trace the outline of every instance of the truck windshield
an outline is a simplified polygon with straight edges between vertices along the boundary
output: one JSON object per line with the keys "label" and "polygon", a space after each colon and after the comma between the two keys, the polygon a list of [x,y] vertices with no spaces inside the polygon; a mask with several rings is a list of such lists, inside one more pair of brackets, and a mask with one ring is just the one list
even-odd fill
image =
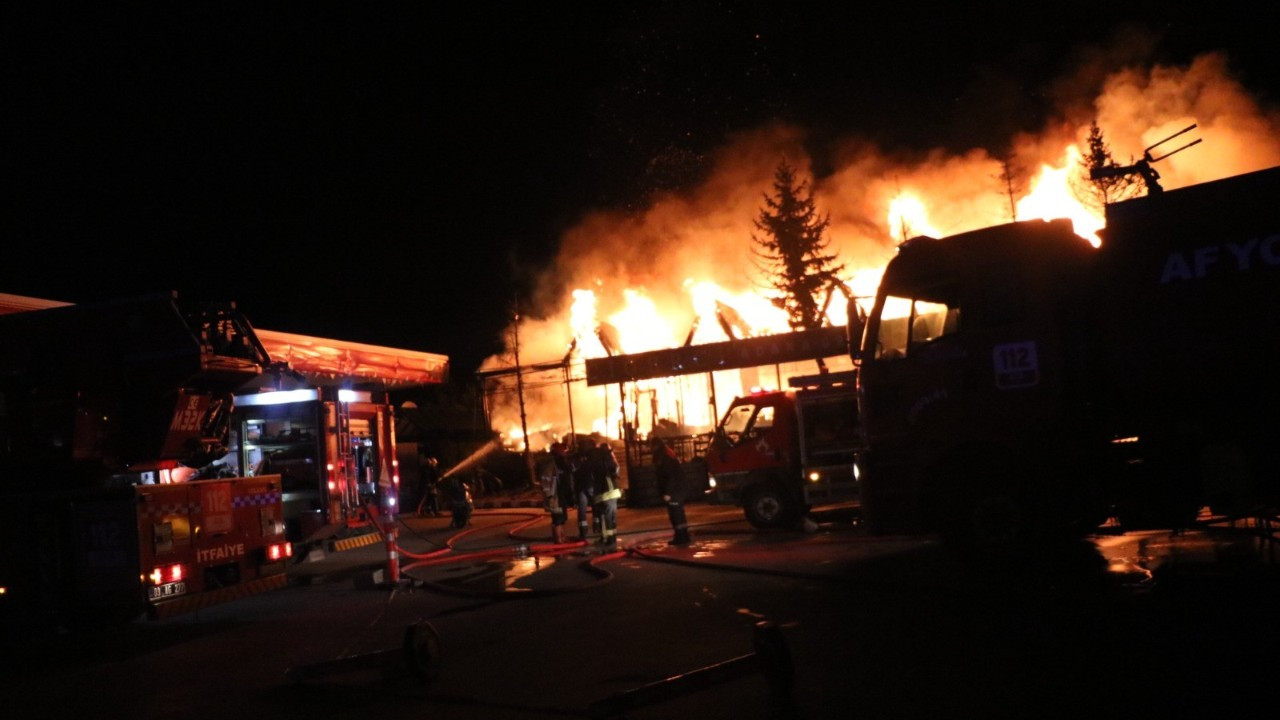
{"label": "truck windshield", "polygon": [[740,441],[744,434],[765,431],[773,425],[775,408],[771,405],[760,406],[757,414],[757,406],[753,403],[745,403],[731,408],[725,415],[720,426],[724,437],[734,444]]}
{"label": "truck windshield", "polygon": [[946,303],[891,295],[886,297],[881,310],[874,357],[886,359],[905,357],[911,349],[957,331],[960,324],[960,308]]}

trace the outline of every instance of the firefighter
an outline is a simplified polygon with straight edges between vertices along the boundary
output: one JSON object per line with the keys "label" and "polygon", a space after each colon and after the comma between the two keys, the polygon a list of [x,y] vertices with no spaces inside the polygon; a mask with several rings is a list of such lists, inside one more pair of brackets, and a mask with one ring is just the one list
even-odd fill
{"label": "firefighter", "polygon": [[463,528],[467,526],[471,515],[472,505],[470,490],[461,473],[456,473],[442,478],[439,484],[444,496],[449,501],[452,517],[450,527],[457,528]]}
{"label": "firefighter", "polygon": [[568,518],[568,508],[575,503],[572,485],[573,464],[563,443],[557,442],[551,446],[549,462],[544,463],[540,476],[544,496],[547,508],[551,515],[552,527],[552,541],[558,544],[566,542],[564,526]]}
{"label": "firefighter", "polygon": [[666,505],[669,519],[673,529],[673,537],[669,544],[674,545],[688,545],[691,541],[684,504],[689,495],[689,483],[685,478],[678,458],[670,446],[660,436],[651,439],[651,448],[656,476],[660,492]]}
{"label": "firefighter", "polygon": [[425,458],[421,464],[420,476],[418,486],[419,502],[416,513],[420,516],[430,515],[435,516],[440,516],[438,495],[440,475],[437,458],[430,456]]}
{"label": "firefighter", "polygon": [[602,441],[589,450],[587,457],[588,473],[590,478],[593,492],[592,501],[593,520],[598,521],[600,528],[601,546],[607,553],[617,549],[617,504],[622,492],[618,485],[619,466],[612,448],[606,441]]}
{"label": "firefighter", "polygon": [[577,511],[578,540],[585,542],[589,540],[591,535],[591,525],[588,519],[591,510],[594,493],[589,461],[595,443],[589,439],[584,439],[579,442],[575,453],[570,459],[570,470],[573,488],[572,489]]}

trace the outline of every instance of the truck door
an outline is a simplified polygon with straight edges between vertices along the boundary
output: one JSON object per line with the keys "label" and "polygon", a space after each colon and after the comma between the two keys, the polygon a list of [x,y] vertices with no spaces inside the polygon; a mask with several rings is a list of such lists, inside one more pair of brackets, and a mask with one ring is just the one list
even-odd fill
{"label": "truck door", "polygon": [[791,423],[787,413],[780,408],[780,403],[786,396],[780,393],[767,393],[738,399],[726,413],[718,429],[709,463],[716,473],[740,473],[782,466],[790,460],[790,435]]}
{"label": "truck door", "polygon": [[794,396],[780,392],[757,394],[737,399],[726,413],[707,452],[711,502],[721,504],[741,504],[749,521],[756,527],[776,527],[793,519],[801,510],[796,451]]}
{"label": "truck door", "polygon": [[929,444],[935,427],[940,433],[955,427],[951,412],[961,401],[965,349],[958,342],[960,311],[958,305],[944,301],[942,294],[921,292],[913,295],[890,295],[884,299],[878,320],[873,326],[875,343],[862,369],[867,410],[862,419],[868,433],[876,437],[873,444],[897,455],[920,458],[927,447],[905,447],[904,444]]}
{"label": "truck door", "polygon": [[863,473],[858,490],[862,510],[874,532],[916,531],[924,520],[922,475],[935,459],[959,442],[956,431],[965,429],[961,420],[967,398],[965,378],[969,365],[961,327],[961,307],[947,294],[905,286],[887,289],[871,315],[859,373],[859,417],[868,450],[858,460]]}

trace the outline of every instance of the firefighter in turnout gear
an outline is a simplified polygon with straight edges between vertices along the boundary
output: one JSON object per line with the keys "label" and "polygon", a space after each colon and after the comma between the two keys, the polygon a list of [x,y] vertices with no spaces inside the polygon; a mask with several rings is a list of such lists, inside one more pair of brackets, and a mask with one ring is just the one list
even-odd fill
{"label": "firefighter in turnout gear", "polygon": [[617,550],[617,504],[622,492],[617,484],[619,472],[619,466],[611,446],[604,440],[588,450],[586,461],[587,468],[593,494],[591,499],[593,520],[600,525],[601,547],[606,551]]}
{"label": "firefighter in turnout gear", "polygon": [[470,489],[460,473],[445,476],[440,482],[440,489],[448,501],[451,512],[451,528],[464,528],[469,524],[472,508],[472,502]]}
{"label": "firefighter in turnout gear", "polygon": [[422,516],[428,515],[440,516],[439,495],[439,488],[440,472],[437,457],[425,457],[422,461],[420,467],[420,475],[418,487],[419,502],[417,508],[417,515]]}
{"label": "firefighter in turnout gear", "polygon": [[575,503],[572,485],[574,467],[563,443],[555,442],[550,449],[548,461],[543,464],[540,470],[540,479],[547,509],[551,515],[553,543],[565,543],[565,527],[568,517],[568,508]]}
{"label": "firefighter in turnout gear", "polygon": [[670,446],[660,436],[651,439],[651,448],[656,476],[660,492],[666,505],[669,519],[673,529],[673,537],[669,544],[674,545],[685,545],[691,542],[684,504],[690,493],[690,484],[685,478],[678,458]]}
{"label": "firefighter in turnout gear", "polygon": [[589,518],[593,493],[588,461],[591,451],[594,447],[594,442],[589,439],[579,440],[575,453],[570,458],[570,462],[573,494],[577,512],[578,540],[589,541],[591,533],[591,525]]}

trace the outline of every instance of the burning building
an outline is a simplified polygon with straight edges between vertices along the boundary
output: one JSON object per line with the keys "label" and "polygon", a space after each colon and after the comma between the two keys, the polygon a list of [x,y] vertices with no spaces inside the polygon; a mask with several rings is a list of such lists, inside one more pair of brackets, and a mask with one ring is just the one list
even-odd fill
{"label": "burning building", "polygon": [[[843,297],[871,297],[884,266],[903,240],[916,235],[943,236],[1014,220],[1069,218],[1080,235],[1095,239],[1103,223],[1101,208],[1084,197],[1088,178],[1082,159],[1092,122],[1101,128],[1117,159],[1140,157],[1146,148],[1194,124],[1202,144],[1161,163],[1162,183],[1172,188],[1280,164],[1280,114],[1258,105],[1226,71],[1226,59],[1210,53],[1183,67],[1124,68],[1107,76],[1089,97],[1075,100],[1042,133],[1011,138],[1007,153],[934,151],[903,157],[851,140],[831,149],[824,164],[833,170],[811,180],[818,209],[829,216],[828,235],[846,270],[843,285],[827,302],[827,327],[814,332],[809,356],[761,351],[759,364],[749,361],[756,345],[793,345],[784,313],[768,301],[750,257],[751,226],[777,163],[784,158],[802,174],[812,175],[801,129],[776,125],[734,137],[722,147],[705,182],[688,193],[659,197],[643,213],[595,212],[565,234],[558,257],[527,315],[508,329],[508,353],[490,358],[481,368],[490,422],[509,448],[539,450],[572,432],[620,439],[657,434],[691,437],[709,431],[731,398],[753,388],[784,389],[789,376],[816,372],[815,359],[824,356],[833,372],[846,368],[847,355],[816,340],[840,335],[847,319]],[[718,367],[699,365],[717,352],[725,363]],[[657,363],[644,373],[628,372],[647,359]]]}

